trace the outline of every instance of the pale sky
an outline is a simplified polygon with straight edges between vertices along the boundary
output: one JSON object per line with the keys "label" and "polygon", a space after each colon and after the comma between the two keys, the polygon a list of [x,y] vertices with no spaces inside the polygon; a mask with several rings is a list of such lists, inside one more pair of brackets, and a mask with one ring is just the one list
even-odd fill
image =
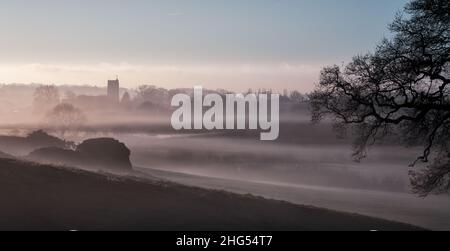
{"label": "pale sky", "polygon": [[202,86],[213,89],[221,88],[239,91],[251,88],[265,88],[310,91],[317,80],[320,69],[325,65],[346,63],[355,55],[371,51],[382,38],[389,35],[387,26],[407,1],[403,0],[156,0],[10,0],[1,0],[0,5],[0,83],[88,84],[105,85],[107,79],[119,75],[122,85],[132,88],[142,84],[152,84],[168,88]]}

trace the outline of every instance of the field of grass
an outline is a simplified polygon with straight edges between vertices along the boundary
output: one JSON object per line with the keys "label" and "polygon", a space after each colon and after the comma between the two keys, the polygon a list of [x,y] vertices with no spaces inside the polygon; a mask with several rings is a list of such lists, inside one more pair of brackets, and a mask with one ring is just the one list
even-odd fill
{"label": "field of grass", "polygon": [[155,180],[93,173],[72,169],[42,165],[8,159],[0,159],[0,230],[373,230],[421,230],[412,226],[368,217],[297,205],[250,196],[243,196],[225,192],[196,188]]}

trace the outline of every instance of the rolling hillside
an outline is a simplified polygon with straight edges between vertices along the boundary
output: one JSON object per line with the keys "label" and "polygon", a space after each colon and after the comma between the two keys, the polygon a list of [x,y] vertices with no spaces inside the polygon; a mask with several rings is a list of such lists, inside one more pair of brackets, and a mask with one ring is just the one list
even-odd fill
{"label": "rolling hillside", "polygon": [[84,171],[41,165],[9,159],[0,159],[0,230],[205,230],[369,230],[373,229],[384,230],[421,230],[412,226],[361,216],[342,213],[310,207],[301,206],[249,196],[241,196],[229,193],[182,186],[177,184],[133,178],[122,178],[110,175],[89,173]]}

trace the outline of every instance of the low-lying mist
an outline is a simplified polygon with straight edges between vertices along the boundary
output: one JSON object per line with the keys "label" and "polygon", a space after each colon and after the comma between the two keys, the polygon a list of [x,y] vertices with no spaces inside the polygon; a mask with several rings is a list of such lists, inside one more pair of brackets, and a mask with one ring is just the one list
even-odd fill
{"label": "low-lying mist", "polygon": [[[82,162],[71,162],[79,168],[144,178],[153,178],[169,180],[187,185],[246,194],[252,194],[275,199],[357,213],[410,223],[434,229],[448,229],[450,225],[450,200],[448,196],[433,196],[423,199],[412,193],[409,184],[409,164],[420,153],[420,149],[402,147],[393,142],[387,142],[371,147],[368,158],[356,163],[352,158],[352,139],[337,137],[330,122],[317,125],[311,124],[307,106],[297,110],[285,110],[281,112],[280,135],[279,140],[272,142],[259,141],[259,131],[174,131],[170,125],[170,112],[152,109],[101,109],[83,110],[86,120],[75,128],[64,128],[48,122],[44,113],[35,113],[30,105],[18,106],[14,102],[0,110],[3,119],[0,123],[0,156],[13,156],[27,159],[40,153],[52,153],[52,149],[33,152],[44,147],[59,147],[63,144],[69,144],[69,152],[61,152],[76,159],[78,152],[72,152],[73,147],[88,139],[97,138],[115,138],[129,147],[132,170],[104,170],[83,165]],[[40,129],[64,141],[45,142],[29,139],[30,133]],[[64,162],[35,158],[34,161],[46,162],[58,165]]]}

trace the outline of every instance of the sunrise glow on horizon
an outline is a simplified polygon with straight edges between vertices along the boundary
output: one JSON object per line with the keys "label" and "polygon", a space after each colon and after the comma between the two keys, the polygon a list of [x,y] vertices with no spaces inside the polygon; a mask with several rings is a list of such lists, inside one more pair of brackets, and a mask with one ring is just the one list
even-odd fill
{"label": "sunrise glow on horizon", "polygon": [[223,88],[237,91],[252,88],[264,88],[297,90],[308,92],[313,89],[322,67],[331,64],[341,64],[343,60],[351,60],[349,56],[367,52],[373,48],[372,44],[382,39],[387,32],[387,25],[407,1],[402,0],[394,1],[389,0],[365,2],[353,0],[344,2],[332,0],[276,1],[192,1],[77,1],[55,1],[49,0],[34,2],[20,1],[0,2],[0,33],[4,35],[0,43],[0,83],[30,83],[83,85],[104,85],[107,79],[119,75],[124,86],[132,88],[142,84],[152,84],[169,88],[190,87],[200,84],[211,89]]}

